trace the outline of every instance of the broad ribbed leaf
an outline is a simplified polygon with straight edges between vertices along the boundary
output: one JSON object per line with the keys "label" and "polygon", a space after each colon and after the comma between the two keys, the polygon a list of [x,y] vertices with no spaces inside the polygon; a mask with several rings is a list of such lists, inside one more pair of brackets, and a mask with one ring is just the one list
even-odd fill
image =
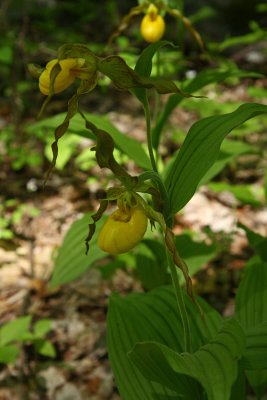
{"label": "broad ribbed leaf", "polygon": [[[198,381],[206,391],[209,400],[226,400],[230,399],[232,386],[238,375],[238,361],[241,357],[245,344],[245,338],[243,330],[236,320],[225,321],[223,326],[214,339],[193,354],[187,353],[180,354],[165,345],[154,342],[138,343],[129,354],[130,358],[148,380],[162,382],[164,371],[168,371],[170,377],[176,376],[176,379],[171,379],[170,385],[176,384],[178,387],[180,378],[184,375],[188,376]],[[166,385],[169,383],[165,380]]]}
{"label": "broad ribbed leaf", "polygon": [[[260,76],[260,74],[251,73],[249,72],[231,68],[225,71],[208,69],[202,71],[194,78],[189,82],[184,85],[183,90],[188,93],[193,93],[206,86],[212,83],[216,83],[233,76],[234,77],[256,76]],[[156,149],[158,147],[161,133],[166,122],[172,112],[185,97],[178,94],[172,94],[169,98],[162,112],[159,117],[156,125],[153,131],[153,145]]]}
{"label": "broad ribbed leaf", "polygon": [[[178,313],[175,295],[171,287],[159,287],[146,294],[132,294],[126,297],[120,297],[114,294],[110,300],[108,315],[108,350],[116,382],[123,400],[149,400],[163,398],[168,395],[176,399],[179,394],[183,394],[187,398],[201,399],[198,393],[199,386],[191,379],[181,375],[177,383],[176,378],[176,373],[169,369],[165,370],[158,364],[158,370],[162,377],[162,384],[152,382],[146,379],[130,361],[127,354],[137,342],[153,340],[169,346],[178,352],[182,352],[183,340],[183,327]],[[190,328],[192,339],[192,347],[196,350],[210,339],[216,333],[221,322],[221,318],[217,312],[200,299],[201,306],[206,314],[206,324],[201,320],[192,301],[185,295],[186,306],[189,314]]]}
{"label": "broad ribbed leaf", "polygon": [[250,370],[261,369],[267,369],[267,321],[266,321],[256,326],[247,329],[246,334],[246,348],[244,356],[244,362],[245,368]]}
{"label": "broad ribbed leaf", "polygon": [[[246,351],[246,364],[255,365],[255,357],[249,349],[253,348],[253,346],[258,347],[255,351],[264,353],[266,349],[267,336],[265,334],[265,344],[264,341],[264,336],[260,332],[258,339],[255,336],[255,343],[251,344],[251,333],[254,329],[257,332],[258,327],[263,324],[263,328],[267,321],[267,263],[263,263],[259,258],[255,257],[250,261],[246,267],[245,272],[237,293],[236,302],[236,313],[242,326],[243,326],[245,333],[248,337],[248,347]],[[249,381],[254,390],[259,397],[261,396],[267,387],[267,369],[263,370],[249,371],[247,374]]]}
{"label": "broad ribbed leaf", "polygon": [[233,129],[248,120],[259,115],[267,112],[267,105],[248,103],[241,106],[233,112],[228,114],[205,118],[197,122],[191,127],[181,148],[176,156],[171,168],[168,172],[165,183],[170,199],[171,214],[174,214],[186,205],[195,192],[200,181],[217,159],[221,144],[226,135],[230,133]]}
{"label": "broad ribbed leaf", "polygon": [[89,213],[86,214],[80,219],[74,222],[71,226],[65,237],[62,245],[59,250],[57,257],[55,261],[53,273],[50,284],[52,287],[64,284],[73,280],[80,276],[91,266],[98,260],[104,257],[106,253],[103,252],[97,245],[98,232],[99,232],[103,222],[98,224],[93,238],[90,243],[90,249],[88,255],[85,255],[86,248],[85,245],[85,239],[88,233],[88,225],[91,219]]}
{"label": "broad ribbed leaf", "polygon": [[257,258],[253,258],[247,265],[241,283],[237,292],[236,301],[236,313],[241,324],[245,329],[254,327],[264,322],[267,322],[267,263],[262,262]]}

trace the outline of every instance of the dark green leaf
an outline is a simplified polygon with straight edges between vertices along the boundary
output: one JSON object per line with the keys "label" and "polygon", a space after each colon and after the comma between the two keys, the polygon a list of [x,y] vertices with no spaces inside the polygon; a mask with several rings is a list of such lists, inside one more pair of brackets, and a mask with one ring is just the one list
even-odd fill
{"label": "dark green leaf", "polygon": [[174,214],[182,208],[191,198],[195,192],[200,181],[217,159],[221,144],[226,135],[232,131],[233,129],[249,119],[267,112],[267,105],[248,103],[241,106],[236,110],[229,114],[205,118],[195,123],[190,129],[180,150],[176,156],[173,164],[167,175],[165,185],[170,197],[171,214]]}
{"label": "dark green leaf", "polygon": [[173,385],[179,386],[179,379],[185,375],[190,377],[198,381],[202,385],[206,392],[209,400],[226,400],[230,399],[232,386],[237,378],[238,370],[238,365],[237,361],[241,358],[245,344],[245,339],[243,330],[236,320],[231,320],[226,322],[212,341],[202,347],[193,354],[185,353],[180,354],[165,345],[154,342],[137,343],[129,355],[130,359],[134,362],[147,379],[158,382],[160,382],[164,379],[165,384],[168,385],[165,374],[165,370],[171,378],[169,384],[173,389]]}
{"label": "dark green leaf", "polygon": [[246,369],[251,370],[260,370],[267,369],[267,319],[266,321],[253,327],[246,329],[246,348],[244,356],[244,365]]}
{"label": "dark green leaf", "polygon": [[236,301],[236,312],[241,324],[244,328],[251,328],[263,322],[267,321],[267,264],[260,261],[256,258],[253,258],[247,265],[240,285],[237,292]]}
{"label": "dark green leaf", "polygon": [[[225,71],[208,69],[202,71],[194,78],[189,82],[184,85],[183,90],[188,93],[193,93],[206,86],[212,83],[219,82],[229,77],[243,77],[251,75],[249,72],[231,68]],[[167,120],[172,112],[183,99],[184,97],[178,93],[170,96],[162,112],[159,117],[156,125],[153,130],[153,145],[156,149],[159,145],[160,137],[161,133]]]}
{"label": "dark green leaf", "polygon": [[166,251],[164,246],[159,241],[150,239],[145,239],[139,247],[138,252],[135,257],[136,262],[135,269],[136,267],[137,277],[141,280],[143,287],[147,290],[151,290],[159,286],[166,284],[170,282],[170,277],[167,270],[166,255]]}
{"label": "dark green leaf", "polygon": [[[109,355],[116,381],[122,397],[128,400],[154,400],[156,395],[160,396],[174,395],[173,391],[167,389],[165,385],[153,383],[145,379],[133,365],[127,357],[127,352],[131,350],[136,343],[151,340],[155,340],[160,343],[170,346],[176,351],[181,352],[183,344],[183,327],[177,309],[176,299],[172,288],[166,287],[159,287],[146,294],[132,294],[126,297],[120,297],[115,294],[111,297],[108,314],[108,343]],[[205,324],[197,312],[195,306],[189,298],[185,294],[185,299],[188,312],[192,337],[192,345],[195,350],[208,341],[217,331],[221,323],[221,318],[217,312],[200,299],[199,301],[206,315]],[[179,391],[183,392],[188,398],[191,393],[195,394],[196,387],[193,381],[182,376],[179,382]],[[169,371],[163,372],[166,380],[170,382],[170,377],[167,376]]]}
{"label": "dark green leaf", "polygon": [[[267,263],[261,262],[259,258],[255,257],[247,264],[243,278],[237,292],[236,301],[236,313],[243,328],[249,340],[250,332],[254,330],[258,325],[265,324],[267,320]],[[249,371],[247,375],[250,383],[259,398],[267,387],[267,369],[263,370]],[[250,362],[250,358],[246,360],[246,365],[252,365],[255,361],[254,356]],[[246,355],[247,358],[252,355],[248,347]],[[250,347],[251,345],[251,340],[247,342]],[[254,346],[258,346],[256,342]]]}

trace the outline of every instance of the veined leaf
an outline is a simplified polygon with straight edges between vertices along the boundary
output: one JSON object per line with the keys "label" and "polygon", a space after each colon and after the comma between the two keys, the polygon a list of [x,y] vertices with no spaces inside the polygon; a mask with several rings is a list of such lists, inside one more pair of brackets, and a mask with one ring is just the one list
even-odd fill
{"label": "veined leaf", "polygon": [[[237,292],[236,301],[236,313],[240,322],[244,329],[245,333],[248,337],[248,342],[246,352],[246,365],[251,367],[257,363],[261,364],[261,357],[257,360],[256,352],[256,347],[258,347],[257,354],[260,352],[265,353],[266,349],[266,334],[263,338],[262,336],[264,329],[261,334],[256,333],[258,328],[262,323],[264,328],[267,321],[267,263],[263,263],[258,257],[254,257],[246,266],[243,278]],[[246,372],[250,384],[259,398],[263,394],[267,387],[267,369]],[[251,343],[251,333],[254,329],[254,339],[252,338],[255,342]]]}
{"label": "veined leaf", "polygon": [[86,214],[80,219],[74,222],[71,226],[65,237],[62,245],[59,250],[56,260],[55,260],[53,273],[50,284],[52,287],[64,284],[78,278],[80,276],[91,266],[98,260],[104,257],[105,253],[97,246],[98,233],[102,225],[101,223],[97,225],[95,233],[90,243],[90,249],[88,255],[85,255],[85,240],[88,233],[88,224],[90,221],[90,213]]}
{"label": "veined leaf", "polygon": [[[120,297],[115,294],[111,296],[108,314],[108,343],[109,355],[117,384],[122,398],[129,400],[152,400],[174,396],[175,400],[181,393],[187,398],[201,399],[198,394],[199,385],[195,383],[192,379],[181,376],[172,388],[167,388],[166,381],[170,387],[172,378],[176,377],[176,373],[169,370],[162,370],[162,384],[152,382],[146,379],[134,366],[127,356],[127,354],[137,342],[152,340],[170,346],[177,352],[181,352],[183,344],[183,327],[177,309],[176,299],[172,287],[163,286],[157,288],[146,294],[132,294],[126,297]],[[197,349],[215,335],[221,323],[221,316],[200,298],[199,302],[206,316],[204,323],[191,300],[185,295],[184,297],[189,317],[193,350]]]}
{"label": "veined leaf", "polygon": [[[238,372],[238,361],[241,357],[245,344],[245,339],[243,330],[236,320],[233,319],[224,323],[222,328],[212,341],[202,347],[193,354],[187,353],[180,354],[165,345],[154,342],[137,343],[133,349],[129,354],[129,357],[148,380],[162,382],[163,371],[168,371],[169,376],[176,375],[176,380],[171,379],[170,385],[176,384],[179,387],[179,379],[185,375],[198,381],[206,391],[209,400],[229,400],[231,396],[231,390],[233,384],[237,378]],[[168,384],[167,380],[164,381]]]}
{"label": "veined leaf", "polygon": [[[183,90],[188,93],[193,93],[210,84],[222,81],[230,77],[240,77],[251,76],[249,72],[231,68],[225,71],[219,70],[214,70],[210,69],[202,71],[194,78],[189,82],[184,84]],[[161,133],[166,122],[172,112],[184,98],[178,93],[170,96],[162,112],[159,117],[157,122],[153,130],[153,145],[156,149],[158,147]],[[253,76],[260,76],[260,74],[253,73]]]}
{"label": "veined leaf", "polygon": [[197,122],[191,127],[181,148],[176,156],[173,164],[167,175],[165,183],[166,188],[169,194],[170,199],[171,215],[182,209],[191,198],[195,192],[200,181],[217,159],[222,141],[233,129],[249,119],[267,112],[267,105],[248,103],[241,106],[233,112],[228,114],[205,118]]}
{"label": "veined leaf", "polygon": [[263,263],[257,258],[253,258],[247,265],[240,285],[237,292],[236,301],[236,313],[242,326],[246,329],[267,321],[267,263]]}
{"label": "veined leaf", "polygon": [[247,329],[246,334],[246,347],[244,357],[244,365],[246,369],[251,370],[260,370],[267,369],[267,319],[266,321],[253,327]]}

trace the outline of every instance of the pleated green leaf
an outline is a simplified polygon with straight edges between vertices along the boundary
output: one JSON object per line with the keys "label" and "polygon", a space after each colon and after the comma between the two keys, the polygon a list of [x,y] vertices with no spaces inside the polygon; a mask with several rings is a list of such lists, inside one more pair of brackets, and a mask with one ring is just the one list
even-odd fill
{"label": "pleated green leaf", "polygon": [[[212,83],[220,82],[230,77],[244,77],[253,76],[260,77],[260,74],[252,73],[247,71],[243,71],[235,68],[230,68],[226,70],[214,70],[210,69],[204,70],[198,73],[196,77],[191,80],[184,85],[183,90],[188,93],[193,93],[206,86]],[[153,145],[156,149],[159,144],[162,131],[169,117],[172,112],[179,104],[184,98],[184,96],[182,96],[178,93],[171,95],[168,100],[162,112],[161,113],[153,130]]]}
{"label": "pleated green leaf", "polygon": [[[199,384],[190,378],[182,375],[177,379],[177,374],[169,368],[165,369],[155,365],[161,377],[161,383],[153,382],[143,376],[128,358],[127,354],[137,342],[149,341],[153,340],[169,346],[179,353],[182,351],[183,341],[183,327],[177,309],[176,299],[172,287],[164,286],[155,289],[148,293],[132,294],[126,297],[121,297],[115,294],[111,295],[108,314],[108,343],[109,357],[122,400],[133,400],[178,399],[182,394],[186,398],[201,399],[202,390]],[[206,320],[204,324],[191,300],[185,295],[186,306],[188,311],[192,338],[192,346],[194,350],[206,343],[215,335],[221,323],[221,316],[200,298],[200,303],[206,315]]]}
{"label": "pleated green leaf", "polygon": [[236,301],[236,313],[242,326],[245,328],[252,328],[264,322],[267,322],[267,263],[262,263],[259,258],[254,257],[247,265],[241,283],[237,292]]}
{"label": "pleated green leaf", "polygon": [[103,221],[98,224],[93,238],[90,243],[90,249],[88,255],[85,255],[86,248],[85,243],[85,239],[88,233],[88,225],[91,221],[90,214],[86,214],[80,219],[74,222],[71,226],[65,237],[62,245],[60,248],[54,264],[54,268],[50,284],[52,287],[64,284],[73,280],[79,277],[91,266],[98,260],[102,258],[106,255],[97,245],[98,232],[100,231]]}
{"label": "pleated green leaf", "polygon": [[159,343],[154,342],[138,343],[130,353],[129,357],[144,375],[148,379],[154,381],[162,381],[163,371],[168,371],[168,375],[175,374],[177,379],[171,380],[171,384],[175,383],[177,386],[181,376],[186,375],[198,381],[206,391],[208,400],[229,400],[231,396],[232,385],[236,381],[238,374],[238,361],[241,357],[245,346],[245,338],[243,330],[237,321],[233,319],[226,321],[221,329],[214,339],[209,343],[205,345],[193,354],[187,353],[180,354],[169,347]]}
{"label": "pleated green leaf", "polygon": [[244,357],[245,368],[249,370],[262,369],[267,369],[267,321],[259,324],[254,327],[250,328],[246,331],[246,348],[245,352]]}
{"label": "pleated green leaf", "polygon": [[172,166],[166,175],[165,185],[170,197],[171,214],[174,214],[184,207],[194,194],[200,181],[214,163],[218,157],[221,144],[224,138],[235,128],[246,121],[259,115],[267,112],[267,106],[253,103],[242,104],[238,109],[231,113],[218,116],[212,116],[201,120],[195,123],[190,129],[180,150],[176,156]]}
{"label": "pleated green leaf", "polygon": [[[246,365],[249,369],[257,363],[261,366],[261,357],[266,350],[267,335],[264,336],[264,331],[267,321],[267,263],[263,263],[258,257],[255,257],[247,264],[243,278],[237,292],[236,301],[236,313],[240,322],[244,329],[247,339],[247,347],[245,355]],[[250,371],[247,374],[250,384],[259,398],[263,394],[267,387],[267,369]],[[260,326],[262,326],[262,332],[257,333],[257,329],[261,329]],[[254,336],[251,336],[253,332],[254,330]],[[260,358],[256,359],[259,354]]]}

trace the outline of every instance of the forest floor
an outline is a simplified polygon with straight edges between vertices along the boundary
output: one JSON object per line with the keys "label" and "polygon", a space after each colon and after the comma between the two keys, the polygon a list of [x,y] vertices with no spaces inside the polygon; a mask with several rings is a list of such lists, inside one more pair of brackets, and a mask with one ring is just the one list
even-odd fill
{"label": "forest floor", "polygon": [[[22,347],[16,363],[8,366],[0,365],[0,400],[116,400],[120,398],[116,389],[106,349],[106,317],[109,296],[113,290],[123,294],[143,289],[130,270],[117,270],[109,280],[103,279],[99,266],[92,267],[79,279],[69,284],[50,290],[48,286],[53,268],[53,261],[66,233],[73,222],[85,212],[96,208],[99,195],[102,189],[97,184],[88,191],[82,179],[71,179],[65,175],[54,173],[45,190],[39,189],[33,192],[27,191],[31,177],[5,171],[6,187],[1,189],[1,199],[15,198],[26,206],[26,210],[33,207],[38,209],[38,214],[32,217],[26,214],[13,227],[15,235],[11,241],[0,240],[0,324],[29,313],[35,319],[49,318],[53,323],[48,337],[55,347],[57,354],[55,360],[36,355],[30,344]],[[235,238],[225,245],[232,256],[222,258],[203,266],[194,279],[195,290],[209,301],[224,315],[232,315],[234,308],[234,295],[242,274],[242,270],[250,254],[245,232],[237,228],[237,222],[241,222],[262,235],[267,235],[267,207],[255,207],[236,203],[236,199],[229,193],[214,194],[207,187],[203,186],[178,216],[175,225],[175,233],[181,233],[185,228],[201,234],[206,226],[219,238],[223,238],[227,243],[227,235],[235,231]],[[132,123],[133,114],[126,109],[108,113],[106,114],[121,131],[132,134],[140,140],[144,141],[145,126],[142,118],[138,118]],[[186,130],[194,122],[195,114],[185,111],[173,112],[170,123],[182,126]],[[239,101],[249,101],[241,84],[236,90],[226,87],[222,89],[225,101],[230,98]]]}

